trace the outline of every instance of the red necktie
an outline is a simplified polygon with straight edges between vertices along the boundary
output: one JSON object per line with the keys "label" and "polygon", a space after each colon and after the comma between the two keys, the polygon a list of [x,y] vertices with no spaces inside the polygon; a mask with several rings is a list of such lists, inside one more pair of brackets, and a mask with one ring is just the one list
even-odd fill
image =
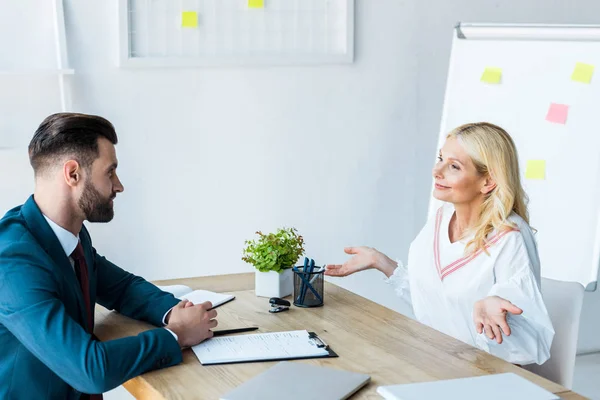
{"label": "red necktie", "polygon": [[[95,340],[96,338],[93,334],[93,310],[91,306],[91,301],[89,287],[89,282],[88,269],[81,243],[80,241],[71,255],[71,256],[74,261],[74,268],[79,281],[85,303],[87,318],[87,326],[86,331],[92,334]],[[103,398],[101,394],[97,394],[89,395],[83,394],[81,399],[102,400]]]}

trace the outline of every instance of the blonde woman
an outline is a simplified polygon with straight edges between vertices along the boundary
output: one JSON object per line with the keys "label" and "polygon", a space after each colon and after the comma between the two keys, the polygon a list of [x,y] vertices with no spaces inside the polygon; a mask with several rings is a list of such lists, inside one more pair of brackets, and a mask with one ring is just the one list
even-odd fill
{"label": "blonde woman", "polygon": [[433,196],[444,202],[410,245],[407,268],[373,248],[363,247],[346,248],[345,252],[354,256],[341,265],[328,265],[326,274],[330,276],[346,276],[362,270],[373,268],[383,272],[398,295],[412,305],[417,320],[433,328],[516,364],[541,364],[548,359],[554,331],[540,292],[540,272],[537,248],[529,225],[525,194],[521,184],[516,149],[511,137],[500,127],[487,123],[473,123],[458,127],[448,135],[433,169],[435,184]]}

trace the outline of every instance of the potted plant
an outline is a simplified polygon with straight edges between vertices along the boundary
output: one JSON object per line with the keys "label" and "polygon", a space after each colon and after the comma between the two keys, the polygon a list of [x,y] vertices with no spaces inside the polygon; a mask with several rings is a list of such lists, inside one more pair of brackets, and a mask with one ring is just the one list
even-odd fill
{"label": "potted plant", "polygon": [[246,240],[242,260],[256,267],[255,278],[255,295],[263,297],[283,297],[293,294],[293,277],[292,268],[304,252],[304,241],[295,228],[280,228],[274,233],[264,234],[259,231],[255,233],[260,237],[254,240]]}

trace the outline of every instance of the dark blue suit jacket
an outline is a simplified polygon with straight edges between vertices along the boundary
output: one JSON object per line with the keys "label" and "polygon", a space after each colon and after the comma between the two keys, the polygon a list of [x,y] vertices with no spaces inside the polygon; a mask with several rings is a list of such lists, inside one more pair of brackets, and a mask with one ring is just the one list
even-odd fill
{"label": "dark blue suit jacket", "polygon": [[[96,341],[85,329],[85,305],[79,283],[68,258],[54,233],[31,196],[24,205],[12,209],[0,221],[0,399],[78,399],[82,393],[99,393],[107,391],[144,372],[177,364],[182,361],[181,350],[176,340],[167,330],[160,328],[150,330],[135,336],[104,342]],[[98,303],[109,309],[117,311],[129,317],[147,321],[157,326],[162,326],[162,316],[179,301],[139,277],[126,272],[99,255],[93,247],[88,231],[83,227],[79,235],[87,261],[90,284],[91,304]]]}

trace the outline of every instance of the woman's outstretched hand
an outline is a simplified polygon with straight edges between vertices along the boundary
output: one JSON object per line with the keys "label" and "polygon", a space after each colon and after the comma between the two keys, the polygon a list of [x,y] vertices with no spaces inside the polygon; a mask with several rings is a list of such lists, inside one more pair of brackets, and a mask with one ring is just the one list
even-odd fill
{"label": "woman's outstretched hand", "polygon": [[348,247],[344,248],[345,253],[354,256],[342,264],[331,264],[326,266],[325,275],[339,277],[347,276],[360,271],[375,267],[375,263],[379,252],[373,248],[365,246],[360,246],[358,247]]}
{"label": "woman's outstretched hand", "polygon": [[508,336],[512,333],[506,319],[507,313],[518,315],[524,311],[509,301],[497,296],[489,296],[475,303],[473,315],[473,319],[478,333],[484,332],[489,339],[496,340],[498,344],[502,343],[503,339],[502,335]]}

